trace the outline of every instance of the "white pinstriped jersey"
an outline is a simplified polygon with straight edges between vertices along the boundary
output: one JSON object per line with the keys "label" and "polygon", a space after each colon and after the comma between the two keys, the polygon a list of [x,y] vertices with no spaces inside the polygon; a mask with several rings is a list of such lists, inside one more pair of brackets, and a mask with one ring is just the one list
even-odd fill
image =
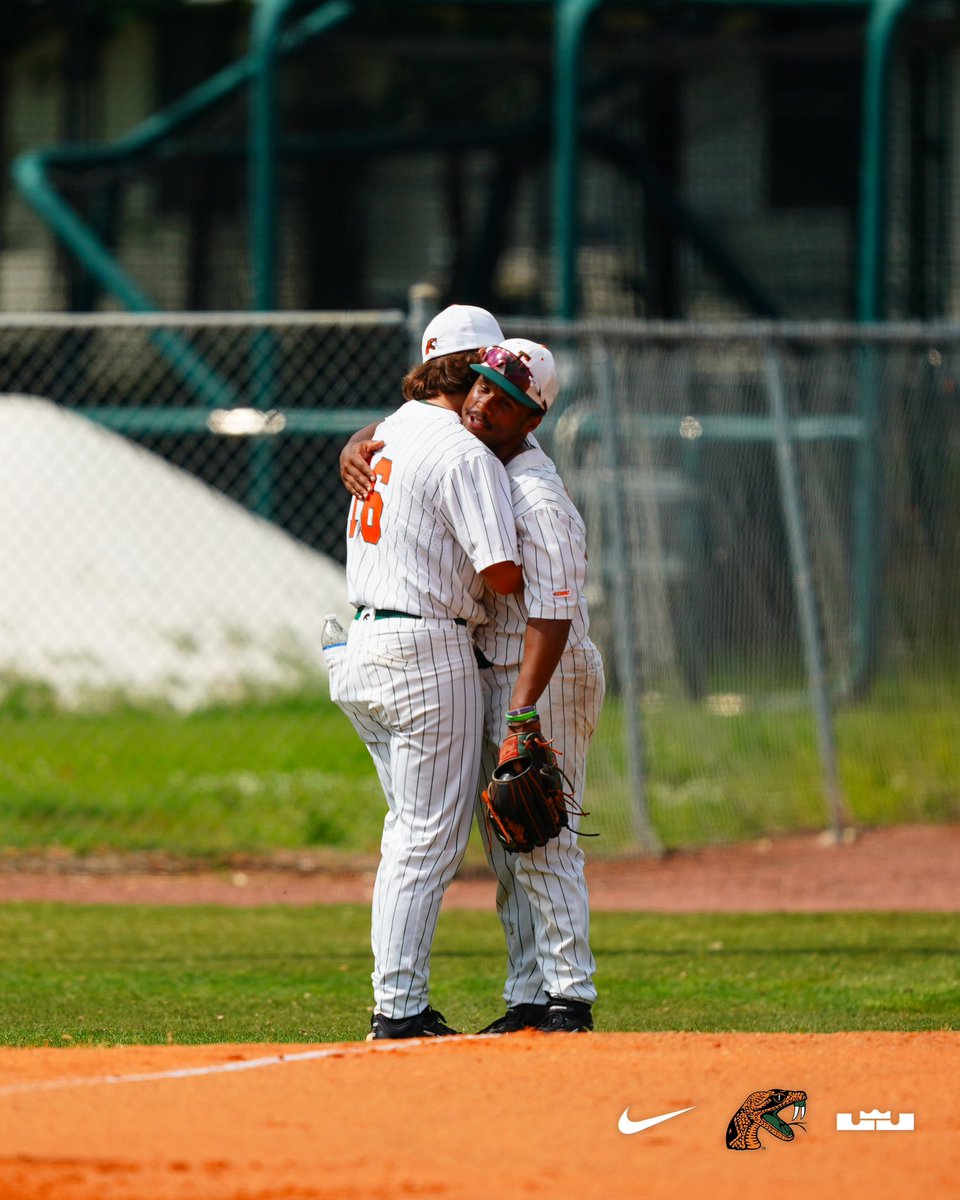
{"label": "white pinstriped jersey", "polygon": [[459,413],[410,400],[379,424],[373,437],[387,444],[371,461],[371,468],[378,477],[374,495],[365,501],[352,500],[347,531],[347,586],[349,603],[435,618],[461,617],[471,624],[485,620],[484,587],[477,573],[498,562],[518,561],[516,532],[507,474],[495,456],[461,425]]}
{"label": "white pinstriped jersey", "polygon": [[506,464],[525,586],[523,595],[487,597],[488,622],[475,631],[475,643],[490,662],[506,666],[520,665],[523,654],[523,641],[528,617],[572,620],[567,647],[580,645],[588,638],[588,613],[583,595],[586,573],[586,533],[584,524],[552,461],[531,438],[531,448],[521,451]]}

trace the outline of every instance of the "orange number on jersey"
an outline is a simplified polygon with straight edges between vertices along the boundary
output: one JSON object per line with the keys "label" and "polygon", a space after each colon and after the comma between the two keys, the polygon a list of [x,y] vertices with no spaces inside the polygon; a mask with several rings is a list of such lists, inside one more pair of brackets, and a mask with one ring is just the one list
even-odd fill
{"label": "orange number on jersey", "polygon": [[[383,506],[383,499],[376,489],[377,483],[362,505],[355,497],[353,502],[348,533],[348,537],[354,537],[358,529],[363,540],[371,544],[377,544],[381,535],[381,518]],[[389,482],[392,466],[391,460],[382,457],[372,468],[373,472],[385,486]]]}

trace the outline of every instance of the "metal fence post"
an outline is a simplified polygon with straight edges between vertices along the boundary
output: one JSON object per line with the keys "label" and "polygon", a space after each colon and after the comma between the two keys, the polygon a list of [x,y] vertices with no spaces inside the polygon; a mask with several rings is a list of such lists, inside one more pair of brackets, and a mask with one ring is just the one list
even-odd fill
{"label": "metal fence post", "polygon": [[602,423],[601,443],[606,464],[607,487],[603,488],[602,496],[612,544],[608,559],[613,590],[614,649],[621,692],[627,775],[634,834],[644,851],[652,855],[662,855],[663,846],[650,821],[647,799],[644,763],[644,741],[637,683],[638,640],[633,611],[629,550],[622,505],[620,438],[612,365],[606,348],[598,344],[594,358]]}
{"label": "metal fence post", "polygon": [[409,314],[408,318],[409,346],[409,365],[413,366],[421,361],[421,337],[426,326],[438,310],[439,292],[436,286],[428,282],[419,282],[409,288]]}
{"label": "metal fence post", "polygon": [[813,581],[808,539],[788,413],[779,361],[768,341],[764,348],[764,362],[781,494],[801,636],[807,669],[809,693],[815,721],[818,746],[823,772],[828,813],[834,837],[839,841],[850,822],[840,785],[829,693],[826,677],[817,602]]}

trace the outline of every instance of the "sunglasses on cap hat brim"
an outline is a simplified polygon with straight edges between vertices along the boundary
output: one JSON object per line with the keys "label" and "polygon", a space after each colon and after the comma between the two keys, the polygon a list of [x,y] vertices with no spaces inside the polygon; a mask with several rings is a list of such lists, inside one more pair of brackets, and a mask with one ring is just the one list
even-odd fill
{"label": "sunglasses on cap hat brim", "polygon": [[540,413],[546,413],[546,405],[539,399],[541,392],[529,368],[521,358],[502,346],[492,346],[485,350],[480,363],[472,365],[471,369],[500,387],[510,396],[526,406]]}

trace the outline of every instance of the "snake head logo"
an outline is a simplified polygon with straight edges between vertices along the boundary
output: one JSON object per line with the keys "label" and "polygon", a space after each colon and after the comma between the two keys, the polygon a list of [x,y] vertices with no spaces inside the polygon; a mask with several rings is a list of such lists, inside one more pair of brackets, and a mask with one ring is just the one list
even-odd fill
{"label": "snake head logo", "polygon": [[[794,1127],[806,1128],[800,1124],[806,1114],[807,1094],[801,1090],[771,1089],[751,1093],[730,1120],[726,1133],[726,1147],[733,1150],[750,1150],[763,1149],[760,1139],[760,1132],[768,1132],[778,1139],[787,1142],[794,1140]],[[790,1120],[785,1120],[782,1114],[792,1104],[793,1112]]]}
{"label": "snake head logo", "polygon": [[426,344],[425,354],[428,355],[437,349],[438,339],[435,337],[431,337]]}

